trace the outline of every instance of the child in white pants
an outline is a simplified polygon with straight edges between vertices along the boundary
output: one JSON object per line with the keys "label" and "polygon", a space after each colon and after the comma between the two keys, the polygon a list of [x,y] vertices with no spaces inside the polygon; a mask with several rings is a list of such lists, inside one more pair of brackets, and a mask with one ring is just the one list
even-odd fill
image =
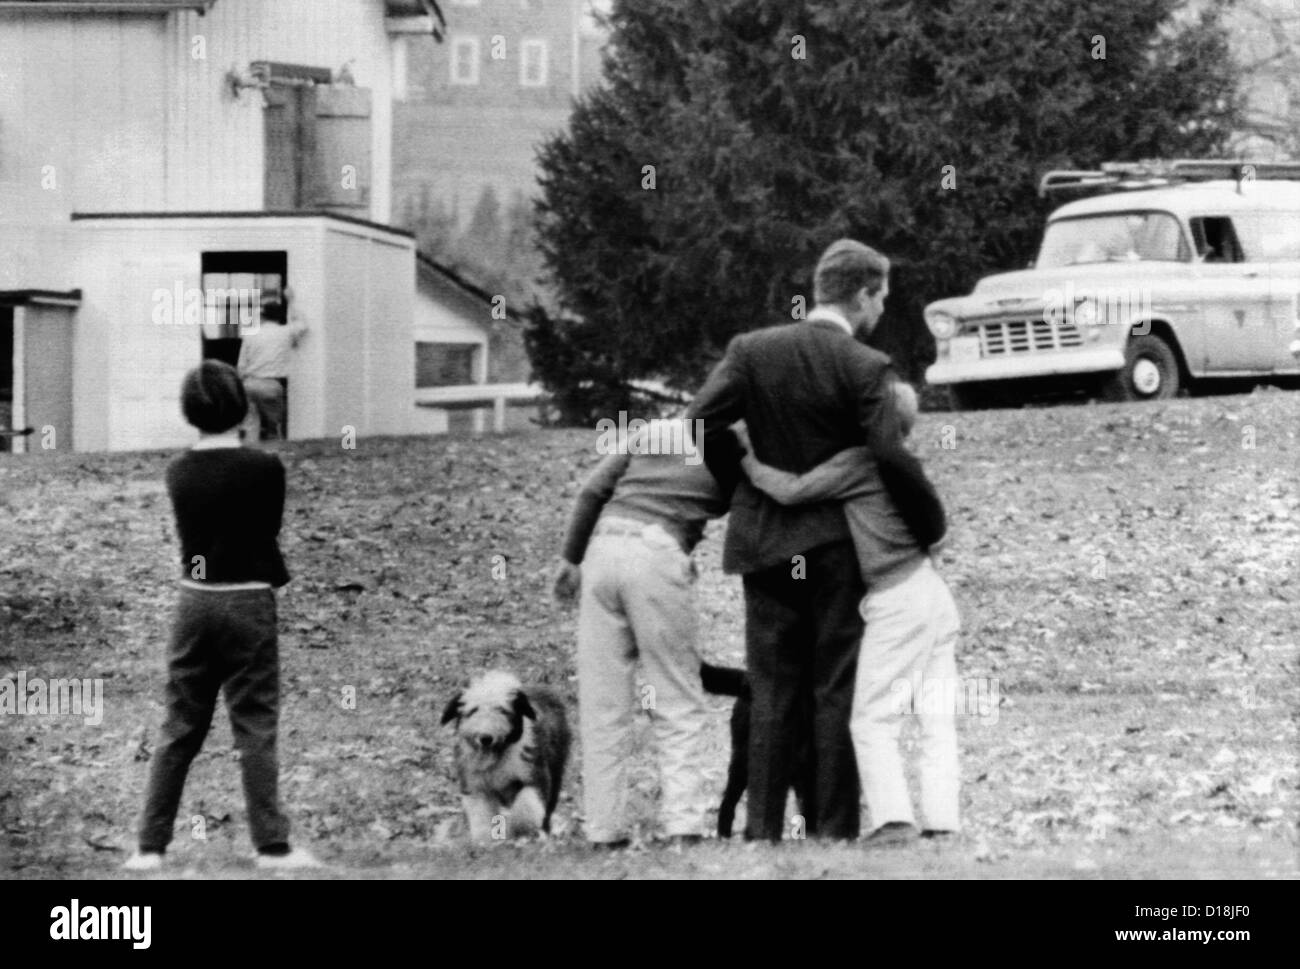
{"label": "child in white pants", "polygon": [[[961,695],[954,661],[959,618],[953,597],[926,550],[919,548],[882,486],[870,453],[865,447],[845,450],[801,476],[763,465],[749,453],[741,463],[754,485],[784,505],[842,499],[868,591],[860,607],[866,626],[859,653],[850,725],[864,797],[873,830],[867,840],[888,844],[915,836],[917,826],[898,742],[905,715],[916,713],[920,723],[919,779],[923,837],[959,831],[959,772],[954,698]],[[915,393],[909,385],[895,384],[895,403],[905,431],[910,430],[918,411]]]}
{"label": "child in white pants", "polygon": [[[635,719],[648,711],[653,715],[662,779],[661,823],[669,840],[686,845],[702,838],[707,807],[704,744],[710,714],[700,681],[694,596],[695,571],[690,553],[703,535],[705,523],[726,513],[728,503],[706,465],[670,453],[642,453],[632,440],[627,453],[607,455],[581,488],[571,515],[554,589],[560,600],[580,599],[577,642],[577,659],[585,834],[594,846],[615,847],[629,843],[628,792],[628,755]],[[638,662],[649,690],[641,694],[634,687]]]}

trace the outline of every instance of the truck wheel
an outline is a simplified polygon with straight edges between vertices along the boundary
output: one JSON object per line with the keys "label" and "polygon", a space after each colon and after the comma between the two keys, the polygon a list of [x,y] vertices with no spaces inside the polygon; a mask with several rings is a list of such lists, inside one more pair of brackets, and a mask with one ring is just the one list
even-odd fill
{"label": "truck wheel", "polygon": [[951,384],[948,388],[953,411],[971,411],[987,409],[999,405],[999,396],[982,383]]}
{"label": "truck wheel", "polygon": [[1180,384],[1179,366],[1173,351],[1163,339],[1151,334],[1131,338],[1128,342],[1124,367],[1107,378],[1102,389],[1103,400],[1112,401],[1135,401],[1165,399],[1176,397]]}

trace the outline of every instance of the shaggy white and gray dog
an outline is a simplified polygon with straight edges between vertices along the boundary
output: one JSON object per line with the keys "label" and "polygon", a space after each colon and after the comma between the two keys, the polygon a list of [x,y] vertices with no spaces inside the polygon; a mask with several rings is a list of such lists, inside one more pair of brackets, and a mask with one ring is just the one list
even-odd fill
{"label": "shaggy white and gray dog", "polygon": [[454,722],[457,736],[455,760],[471,840],[479,842],[538,832],[549,833],[551,818],[558,801],[571,740],[565,705],[556,694],[537,687],[525,692],[518,678],[508,672],[494,671],[481,676],[450,700],[442,715],[442,725]]}

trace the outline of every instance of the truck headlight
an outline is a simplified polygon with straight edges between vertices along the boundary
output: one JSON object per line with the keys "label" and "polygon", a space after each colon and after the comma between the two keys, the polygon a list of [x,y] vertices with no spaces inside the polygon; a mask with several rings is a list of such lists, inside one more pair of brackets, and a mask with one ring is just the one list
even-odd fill
{"label": "truck headlight", "polygon": [[948,340],[956,335],[958,327],[956,318],[952,314],[942,311],[926,311],[925,316],[926,323],[936,340]]}

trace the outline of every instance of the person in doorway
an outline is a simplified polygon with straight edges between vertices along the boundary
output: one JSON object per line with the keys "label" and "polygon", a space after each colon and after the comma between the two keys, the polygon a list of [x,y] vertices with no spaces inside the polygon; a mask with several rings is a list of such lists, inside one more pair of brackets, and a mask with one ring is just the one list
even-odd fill
{"label": "person in doorway", "polygon": [[243,336],[237,368],[250,404],[243,425],[243,438],[250,442],[285,439],[287,432],[288,381],[292,364],[293,353],[308,329],[290,311],[291,292],[286,288],[282,300],[263,302],[259,325]]}

